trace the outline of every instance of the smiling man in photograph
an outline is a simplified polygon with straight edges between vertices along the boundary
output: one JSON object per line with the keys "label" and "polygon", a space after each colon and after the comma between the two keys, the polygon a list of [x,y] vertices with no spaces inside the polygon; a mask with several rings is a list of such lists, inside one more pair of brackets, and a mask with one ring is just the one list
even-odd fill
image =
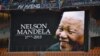
{"label": "smiling man in photograph", "polygon": [[84,16],[85,12],[83,11],[72,11],[70,12],[64,12],[62,16],[61,20],[58,27],[56,31],[56,37],[59,41],[59,42],[51,46],[46,50],[51,51],[83,51],[84,47],[83,49],[84,41]]}

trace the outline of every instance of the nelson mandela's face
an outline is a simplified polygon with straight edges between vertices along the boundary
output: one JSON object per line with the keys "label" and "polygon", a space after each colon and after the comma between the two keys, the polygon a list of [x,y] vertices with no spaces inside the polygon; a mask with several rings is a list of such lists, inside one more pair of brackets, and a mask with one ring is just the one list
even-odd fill
{"label": "nelson mandela's face", "polygon": [[69,17],[67,18],[68,17],[61,19],[58,29],[56,31],[56,35],[59,40],[60,46],[60,50],[62,50],[67,51],[65,50],[70,51],[74,48],[74,45],[79,44],[79,45],[83,45],[84,40],[83,42],[84,38],[84,25],[81,20],[73,19],[73,17]]}

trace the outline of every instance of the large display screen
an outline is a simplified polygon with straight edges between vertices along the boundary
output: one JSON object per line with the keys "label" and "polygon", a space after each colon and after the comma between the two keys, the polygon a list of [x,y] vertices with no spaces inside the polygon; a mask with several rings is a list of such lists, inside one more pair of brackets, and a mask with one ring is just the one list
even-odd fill
{"label": "large display screen", "polygon": [[13,11],[9,12],[11,13],[11,23],[10,34],[9,47],[9,51],[38,51],[83,51],[88,49],[88,40],[87,42],[88,38],[87,33],[88,33],[87,28],[85,23],[85,19],[88,18],[84,15],[86,15],[86,12],[84,11],[56,11],[42,10],[28,11],[16,10],[18,11]]}

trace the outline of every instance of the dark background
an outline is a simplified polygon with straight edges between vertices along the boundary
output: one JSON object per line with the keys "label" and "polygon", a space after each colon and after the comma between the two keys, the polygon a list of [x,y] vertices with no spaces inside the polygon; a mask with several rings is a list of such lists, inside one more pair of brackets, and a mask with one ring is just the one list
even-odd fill
{"label": "dark background", "polygon": [[[46,10],[35,10],[34,12],[30,11],[26,11],[18,10],[17,11],[13,11],[9,12],[11,13],[11,27],[10,31],[11,29],[10,36],[10,51],[44,51],[49,47],[51,47],[49,46],[57,42],[57,39],[55,37],[55,33],[56,29],[58,26],[59,22],[61,18],[61,14],[63,13],[57,12]],[[47,26],[49,30],[50,30],[52,35],[48,35],[42,36],[42,39],[35,39],[29,38],[31,39],[25,39],[25,37],[23,36],[16,36],[16,33],[17,29],[20,29],[20,24],[38,24],[38,23],[42,24],[45,23],[43,24],[47,23],[49,25]]]}

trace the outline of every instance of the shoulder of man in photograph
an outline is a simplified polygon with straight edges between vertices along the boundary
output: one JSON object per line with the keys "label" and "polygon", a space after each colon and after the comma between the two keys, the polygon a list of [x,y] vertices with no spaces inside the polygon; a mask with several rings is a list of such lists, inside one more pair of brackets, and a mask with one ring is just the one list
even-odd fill
{"label": "shoulder of man in photograph", "polygon": [[47,51],[60,51],[60,44],[58,43],[56,43],[52,45],[48,48],[47,47]]}

